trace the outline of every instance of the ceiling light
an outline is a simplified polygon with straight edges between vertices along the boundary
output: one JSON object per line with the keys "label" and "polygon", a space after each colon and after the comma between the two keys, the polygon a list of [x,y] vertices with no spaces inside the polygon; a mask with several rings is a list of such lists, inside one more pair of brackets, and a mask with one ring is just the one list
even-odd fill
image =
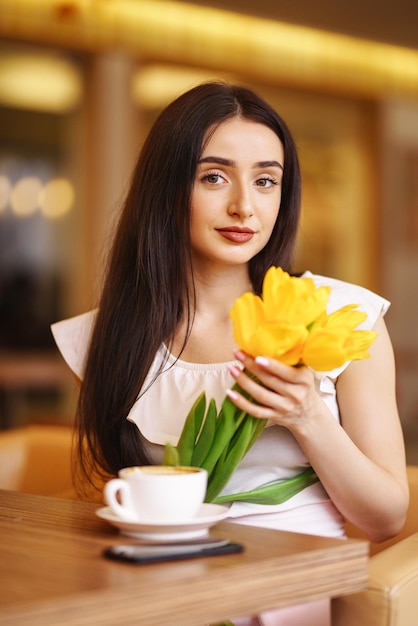
{"label": "ceiling light", "polygon": [[213,72],[178,66],[172,66],[161,64],[153,64],[142,68],[134,75],[132,83],[132,97],[134,102],[143,108],[162,108],[181,94],[200,83],[211,80],[233,80],[232,76],[221,72]]}
{"label": "ceiling light", "polygon": [[76,66],[68,60],[57,56],[44,54],[21,54],[8,53],[0,55],[0,104],[11,107],[52,112],[66,112],[76,107],[81,100],[83,89],[82,79]]}

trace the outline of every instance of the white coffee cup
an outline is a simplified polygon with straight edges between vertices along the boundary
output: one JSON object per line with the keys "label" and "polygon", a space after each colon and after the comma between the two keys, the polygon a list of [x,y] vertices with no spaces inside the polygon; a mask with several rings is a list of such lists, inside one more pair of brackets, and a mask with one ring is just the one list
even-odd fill
{"label": "white coffee cup", "polygon": [[143,523],[170,523],[188,520],[196,516],[205,498],[207,483],[207,471],[200,468],[177,466],[151,466],[137,466],[125,468],[119,471],[119,478],[112,479],[105,485],[104,492],[105,500],[115,515],[124,521]]}

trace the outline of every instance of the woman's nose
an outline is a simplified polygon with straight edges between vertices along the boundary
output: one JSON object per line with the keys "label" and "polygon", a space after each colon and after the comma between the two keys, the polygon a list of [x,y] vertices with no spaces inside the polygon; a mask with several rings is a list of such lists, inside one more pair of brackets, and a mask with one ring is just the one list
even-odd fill
{"label": "woman's nose", "polygon": [[247,218],[254,214],[254,209],[250,191],[244,186],[240,186],[236,188],[231,196],[228,208],[228,213],[231,215],[236,215],[242,218]]}

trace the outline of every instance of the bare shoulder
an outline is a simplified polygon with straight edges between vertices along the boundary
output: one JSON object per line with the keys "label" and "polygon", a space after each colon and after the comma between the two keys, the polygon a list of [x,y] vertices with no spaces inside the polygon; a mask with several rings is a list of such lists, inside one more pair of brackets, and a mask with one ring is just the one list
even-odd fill
{"label": "bare shoulder", "polygon": [[405,452],[402,429],[397,405],[394,355],[390,338],[383,318],[379,317],[374,326],[378,335],[370,350],[370,358],[359,361],[352,362],[341,375],[337,382],[337,395],[340,411],[342,426],[360,449],[371,459],[392,473],[396,474],[401,480],[405,480]]}

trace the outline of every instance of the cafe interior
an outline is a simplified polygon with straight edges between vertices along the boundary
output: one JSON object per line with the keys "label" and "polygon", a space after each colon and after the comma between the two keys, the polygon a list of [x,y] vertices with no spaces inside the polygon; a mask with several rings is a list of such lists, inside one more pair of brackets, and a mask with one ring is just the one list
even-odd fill
{"label": "cafe interior", "polygon": [[78,388],[53,341],[50,324],[95,308],[110,238],[138,151],[158,113],[176,96],[202,81],[218,79],[249,85],[267,99],[288,123],[298,146],[303,180],[302,220],[293,270],[313,272],[360,284],[386,297],[392,304],[386,318],[395,351],[398,401],[409,466],[418,465],[418,259],[418,4],[412,0],[377,5],[370,0],[346,2],[295,0],[289,4],[268,0],[189,1],[143,0],[0,0],[0,475],[0,487],[45,494],[59,489],[59,475],[56,485],[44,484],[33,469],[46,452],[42,447],[26,476],[11,468],[7,453],[31,432],[46,444],[49,436],[57,459],[68,450],[68,433],[73,424]]}

